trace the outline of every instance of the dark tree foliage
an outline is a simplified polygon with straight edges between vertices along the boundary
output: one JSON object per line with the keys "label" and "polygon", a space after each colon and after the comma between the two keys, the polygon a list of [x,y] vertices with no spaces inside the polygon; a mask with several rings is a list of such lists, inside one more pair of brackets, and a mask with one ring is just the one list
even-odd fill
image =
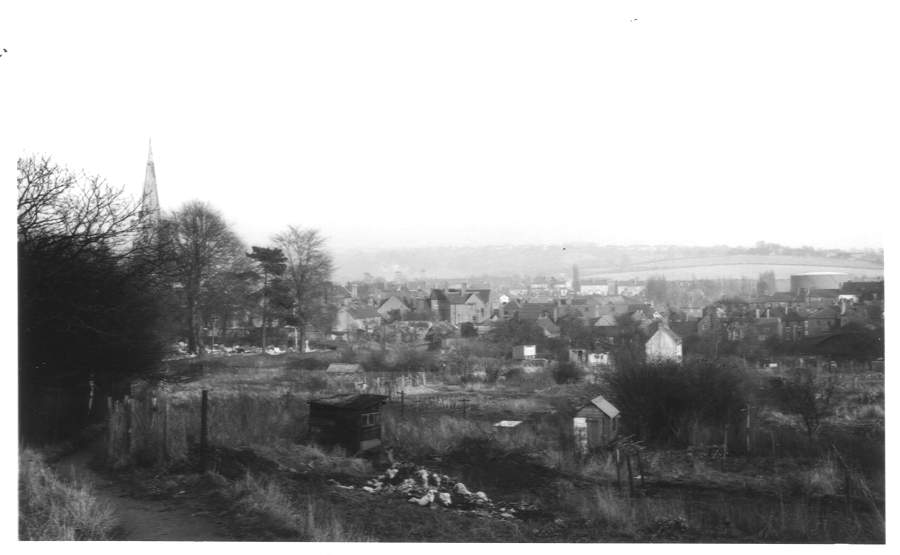
{"label": "dark tree foliage", "polygon": [[657,304],[665,304],[668,300],[668,295],[667,284],[665,276],[653,276],[648,279],[646,285],[646,295],[649,300]]}
{"label": "dark tree foliage", "polygon": [[627,427],[641,439],[649,442],[686,444],[692,440],[692,432],[698,426],[713,426],[719,428],[734,418],[747,403],[751,392],[746,374],[737,365],[725,360],[698,359],[681,364],[672,362],[626,365],[619,365],[616,371],[606,378],[614,404],[621,410]]}
{"label": "dark tree foliage", "polygon": [[131,244],[137,231],[137,205],[124,197],[122,191],[109,187],[100,178],[77,176],[45,159],[19,160],[18,190],[19,372],[20,433],[26,441],[56,440],[74,432],[96,415],[103,395],[114,394],[116,387],[135,375],[153,368],[161,356],[164,339],[159,332],[163,315],[160,300],[166,296],[152,246],[136,247]]}
{"label": "dark tree foliage", "polygon": [[647,338],[640,325],[630,314],[621,314],[616,317],[617,334],[614,341],[613,355],[616,362],[617,366],[634,366],[642,363],[645,358],[645,345]]}
{"label": "dark tree foliage", "polygon": [[557,384],[563,384],[576,383],[580,381],[584,378],[585,372],[583,368],[571,362],[560,362],[553,370],[553,378]]}
{"label": "dark tree foliage", "polygon": [[547,339],[542,328],[532,321],[522,320],[516,317],[506,322],[499,323],[492,329],[488,335],[488,339],[497,343],[503,343],[509,346],[528,344],[534,344],[540,350],[547,345]]}
{"label": "dark tree foliage", "polygon": [[469,322],[465,322],[460,325],[460,333],[461,337],[466,338],[474,338],[478,336],[478,332],[473,323]]}
{"label": "dark tree foliage", "polygon": [[568,340],[568,344],[574,348],[591,348],[595,342],[595,338],[590,327],[584,323],[584,320],[576,315],[567,315],[558,319],[557,324],[560,329],[560,335]]}

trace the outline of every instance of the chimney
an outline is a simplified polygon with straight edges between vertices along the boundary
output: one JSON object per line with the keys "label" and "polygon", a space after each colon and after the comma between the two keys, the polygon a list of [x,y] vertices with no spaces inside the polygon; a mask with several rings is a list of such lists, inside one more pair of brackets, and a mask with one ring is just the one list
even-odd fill
{"label": "chimney", "polygon": [[467,287],[468,283],[464,281],[461,286],[461,290],[460,295],[464,297],[466,295]]}

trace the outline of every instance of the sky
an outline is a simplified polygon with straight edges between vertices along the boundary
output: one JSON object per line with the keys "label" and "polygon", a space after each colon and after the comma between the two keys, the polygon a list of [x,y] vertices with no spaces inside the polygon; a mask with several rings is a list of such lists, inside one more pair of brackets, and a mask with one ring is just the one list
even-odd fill
{"label": "sky", "polygon": [[0,24],[6,52],[0,59],[4,96],[12,99],[16,156],[46,152],[65,165],[99,175],[139,195],[151,137],[161,205],[171,211],[190,199],[208,200],[249,244],[263,244],[289,224],[320,229],[334,248],[591,242],[613,244],[747,245],[760,241],[842,248],[881,247],[888,207],[882,192],[895,186],[899,87],[895,55],[900,48],[887,3],[807,2],[502,2],[457,0],[452,2],[274,2],[230,3],[142,2],[21,3]]}

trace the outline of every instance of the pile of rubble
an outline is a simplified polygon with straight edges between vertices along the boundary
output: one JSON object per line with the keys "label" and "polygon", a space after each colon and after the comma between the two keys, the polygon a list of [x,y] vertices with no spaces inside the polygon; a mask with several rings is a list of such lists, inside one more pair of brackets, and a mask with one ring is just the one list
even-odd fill
{"label": "pile of rubble", "polygon": [[437,507],[478,512],[482,514],[507,518],[516,518],[517,511],[528,510],[525,506],[516,507],[506,504],[495,503],[482,491],[471,492],[464,483],[457,481],[450,477],[410,463],[395,463],[382,474],[367,481],[361,489],[373,494],[386,494],[406,497],[409,502],[424,507]]}

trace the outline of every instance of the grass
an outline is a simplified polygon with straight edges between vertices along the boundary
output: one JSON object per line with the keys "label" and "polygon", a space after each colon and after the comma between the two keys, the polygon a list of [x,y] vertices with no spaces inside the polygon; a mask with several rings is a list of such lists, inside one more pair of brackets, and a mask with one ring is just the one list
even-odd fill
{"label": "grass", "polygon": [[38,453],[29,449],[20,451],[19,488],[19,532],[21,540],[109,540],[116,523],[112,510],[97,500],[87,485],[75,482],[69,483],[60,478],[44,461]]}
{"label": "grass", "polygon": [[244,478],[233,483],[226,491],[243,519],[252,521],[277,537],[319,542],[351,542],[366,541],[370,539],[357,531],[355,527],[344,521],[332,505],[320,498],[304,495],[298,499],[296,495],[292,496],[276,481],[247,473]]}

